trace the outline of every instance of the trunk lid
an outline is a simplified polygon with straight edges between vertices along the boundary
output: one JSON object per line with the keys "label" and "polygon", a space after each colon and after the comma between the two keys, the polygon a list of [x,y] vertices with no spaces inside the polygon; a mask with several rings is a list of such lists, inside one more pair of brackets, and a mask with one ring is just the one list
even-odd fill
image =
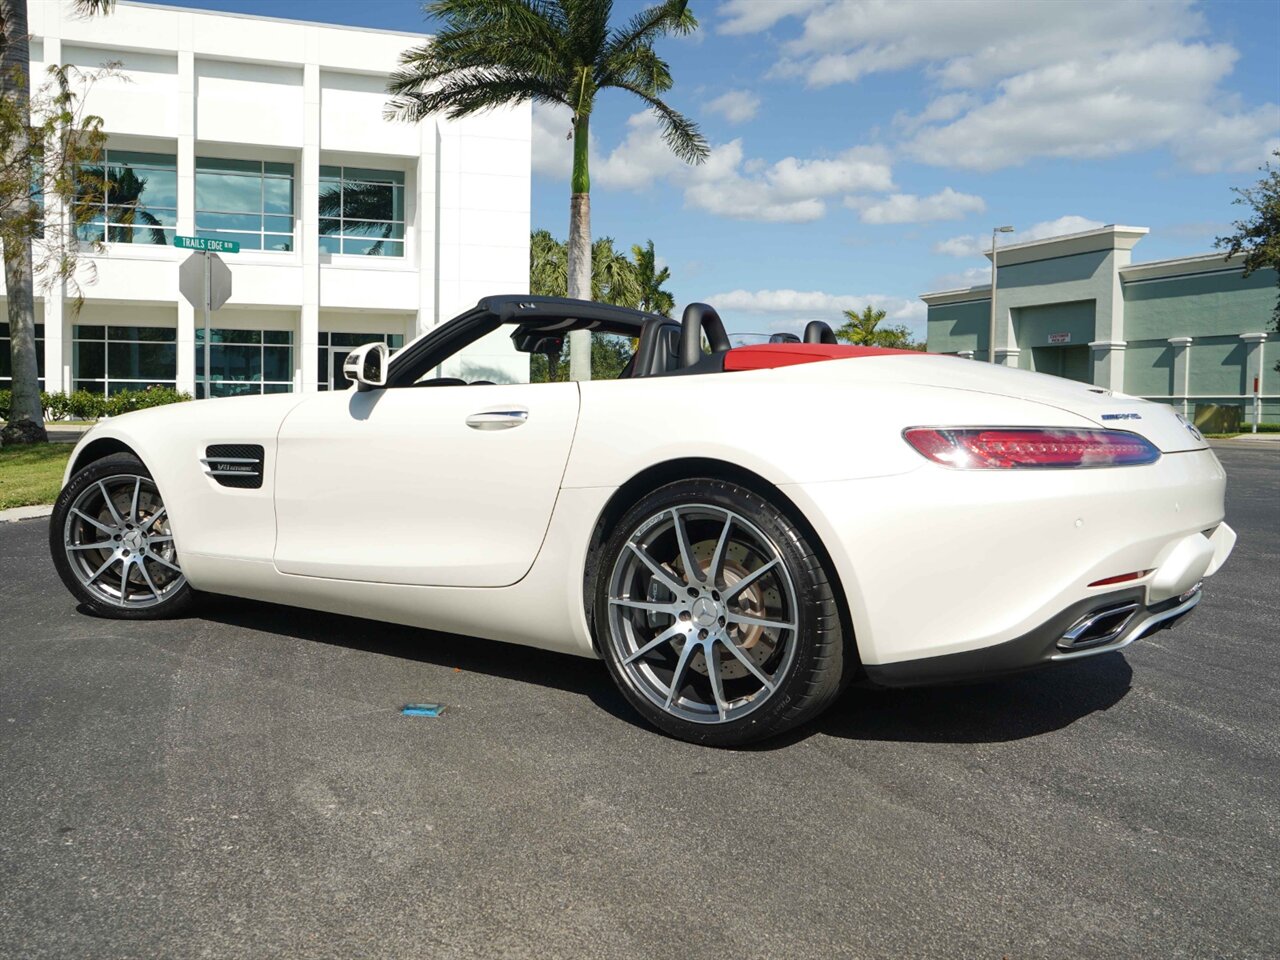
{"label": "trunk lid", "polygon": [[861,379],[868,378],[972,391],[1017,398],[1061,409],[1087,419],[1103,428],[1138,433],[1166,453],[1203,449],[1209,446],[1199,431],[1182,419],[1171,406],[1144,400],[1100,387],[1039,373],[942,355],[918,354],[914,356],[897,355],[835,361]]}

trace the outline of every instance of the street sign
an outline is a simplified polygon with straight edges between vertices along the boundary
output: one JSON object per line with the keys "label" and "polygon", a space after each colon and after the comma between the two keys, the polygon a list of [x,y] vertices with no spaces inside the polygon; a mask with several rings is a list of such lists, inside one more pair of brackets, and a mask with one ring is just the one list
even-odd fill
{"label": "street sign", "polygon": [[[232,280],[230,268],[214,253],[196,253],[188,257],[179,267],[179,289],[185,299],[198,310],[217,310],[227,302],[232,292]],[[206,260],[208,265],[206,279]]]}
{"label": "street sign", "polygon": [[238,253],[240,249],[240,243],[235,241],[175,235],[175,246],[181,249],[188,249],[205,252],[218,253]]}
{"label": "street sign", "polygon": [[[216,253],[206,250],[191,254],[179,267],[179,289],[185,299],[203,313],[203,349],[204,397],[209,399],[211,378],[210,357],[210,313],[224,305],[232,294],[232,272]],[[196,242],[184,237],[178,239]]]}

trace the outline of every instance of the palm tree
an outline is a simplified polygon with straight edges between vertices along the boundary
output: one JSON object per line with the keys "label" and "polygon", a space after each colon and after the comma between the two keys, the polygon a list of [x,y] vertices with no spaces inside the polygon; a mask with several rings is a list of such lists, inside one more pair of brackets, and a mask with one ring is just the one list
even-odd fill
{"label": "palm tree", "polygon": [[877,326],[886,317],[886,311],[868,305],[859,313],[848,309],[842,312],[847,321],[836,330],[837,338],[851,344],[872,346],[877,344]]}
{"label": "palm tree", "polygon": [[885,327],[878,326],[886,315],[886,311],[867,305],[860,313],[849,310],[843,311],[846,321],[835,332],[837,339],[850,344],[887,348],[924,351],[925,343],[915,341],[909,328],[905,325],[892,325]]}
{"label": "palm tree", "polygon": [[636,278],[640,286],[639,309],[668,317],[672,316],[675,305],[674,297],[661,286],[670,279],[670,269],[665,267],[657,271],[654,244],[651,238],[645,246],[633,245],[632,249]]}
{"label": "palm tree", "polygon": [[567,289],[567,250],[566,245],[558,241],[545,229],[532,231],[530,241],[530,293],[541,296],[564,296]]}
{"label": "palm tree", "polygon": [[[620,306],[636,307],[641,297],[641,288],[635,266],[625,255],[614,249],[612,237],[596,239],[592,246],[592,264],[591,299]],[[545,229],[532,231],[530,238],[530,292],[537,295],[563,297],[567,295],[567,275],[568,249],[566,244],[557,240]]]}
{"label": "palm tree", "polygon": [[[33,252],[29,233],[24,243],[7,243],[3,252],[12,367],[12,392],[7,424],[0,436],[4,443],[26,443],[47,441],[39,389],[39,378],[35,339]],[[0,94],[20,117],[29,117],[31,93],[28,13],[26,0],[0,0]],[[30,162],[29,136],[19,132],[0,145],[0,163],[8,169],[15,163]],[[6,204],[0,215],[5,220],[27,220],[34,225],[38,219],[32,200],[19,204]],[[76,0],[76,8],[81,14],[108,13],[114,6],[115,0]],[[25,181],[34,181],[34,168]]]}
{"label": "palm tree", "polygon": [[619,306],[634,307],[638,304],[641,292],[633,263],[622,252],[614,250],[612,237],[603,237],[593,242],[591,258],[592,278],[591,299]]}
{"label": "palm tree", "polygon": [[[613,0],[432,0],[424,11],[445,24],[430,42],[402,53],[400,69],[390,77],[388,116],[417,121],[438,113],[456,119],[487,109],[527,102],[566,105],[573,113],[571,136],[574,141],[567,271],[569,296],[587,299],[591,293],[589,125],[597,94],[608,87],[623,90],[640,99],[656,113],[667,145],[686,162],[702,162],[710,151],[697,126],[659,97],[674,85],[669,66],[654,50],[654,42],[668,34],[689,34],[698,25],[684,0],[664,0],[637,13],[623,26],[610,29]],[[590,350],[588,336],[573,334],[570,365],[575,378],[589,378]]]}

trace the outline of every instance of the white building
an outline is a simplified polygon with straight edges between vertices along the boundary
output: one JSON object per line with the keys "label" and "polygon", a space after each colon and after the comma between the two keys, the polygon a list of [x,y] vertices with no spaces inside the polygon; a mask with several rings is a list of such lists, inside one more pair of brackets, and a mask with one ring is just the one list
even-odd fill
{"label": "white building", "polygon": [[[341,359],[351,346],[384,336],[395,347],[491,294],[528,291],[531,117],[527,106],[453,122],[440,118],[416,124],[383,120],[386,78],[403,50],[422,43],[424,36],[124,3],[108,16],[81,19],[67,2],[30,3],[32,85],[43,83],[47,63],[72,64],[86,71],[117,60],[127,81],[109,78],[92,87],[85,107],[106,121],[108,180],[126,205],[108,203],[96,230],[108,241],[105,254],[92,257],[97,279],[81,284],[86,303],[76,315],[68,291],[36,294],[44,389],[110,391],[163,383],[200,395],[204,319],[178,293],[178,265],[190,253],[173,247],[174,234],[238,240],[241,252],[222,256],[233,272],[234,296],[211,320],[212,394],[326,389],[340,383]],[[528,360],[497,341],[470,360],[492,380],[496,373],[524,380]],[[8,325],[3,326],[0,359],[8,367]]]}

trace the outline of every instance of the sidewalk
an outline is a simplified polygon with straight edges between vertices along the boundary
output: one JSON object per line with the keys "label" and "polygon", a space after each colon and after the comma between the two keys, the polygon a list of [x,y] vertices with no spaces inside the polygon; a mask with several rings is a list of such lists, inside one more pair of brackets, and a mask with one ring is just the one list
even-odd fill
{"label": "sidewalk", "polygon": [[52,504],[18,507],[0,510],[0,523],[19,521],[48,517],[52,511]]}
{"label": "sidewalk", "polygon": [[1232,438],[1210,440],[1211,446],[1233,448],[1248,447],[1280,451],[1280,433],[1244,433]]}

